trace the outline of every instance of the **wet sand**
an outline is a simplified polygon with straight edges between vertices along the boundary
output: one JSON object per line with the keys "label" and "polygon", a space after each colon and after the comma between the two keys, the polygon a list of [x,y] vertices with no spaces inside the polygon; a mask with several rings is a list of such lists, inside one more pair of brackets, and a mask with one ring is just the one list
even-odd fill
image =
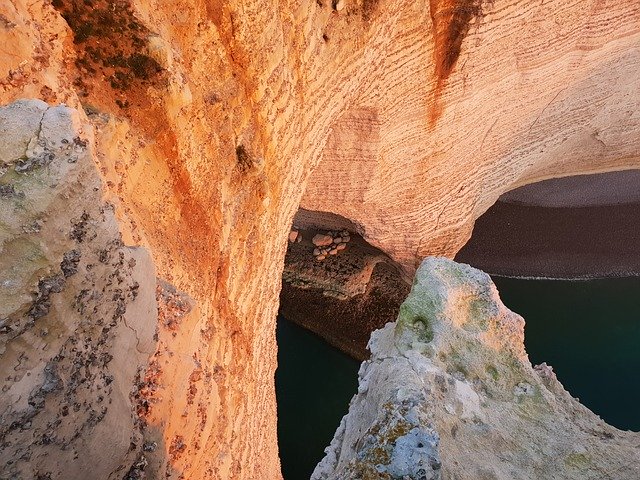
{"label": "wet sand", "polygon": [[615,204],[572,208],[552,208],[499,201],[477,220],[472,237],[456,256],[455,261],[469,264],[491,274],[520,277],[562,278],[566,279],[640,276],[640,203]]}

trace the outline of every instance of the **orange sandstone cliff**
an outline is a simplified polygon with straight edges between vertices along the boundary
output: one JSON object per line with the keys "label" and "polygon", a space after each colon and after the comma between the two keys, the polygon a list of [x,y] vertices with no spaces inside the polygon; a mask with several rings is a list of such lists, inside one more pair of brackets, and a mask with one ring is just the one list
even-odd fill
{"label": "orange sandstone cliff", "polygon": [[[425,254],[453,255],[468,239],[475,219],[504,191],[541,178],[627,168],[640,164],[640,5],[635,1],[405,1],[361,0],[281,2],[78,0],[10,0],[0,3],[0,103],[5,106],[21,98],[40,99],[52,107],[64,103],[70,113],[68,142],[78,138],[83,146],[85,181],[65,176],[69,152],[34,162],[44,149],[64,148],[35,129],[1,160],[2,216],[9,219],[21,198],[36,175],[56,186],[56,202],[28,221],[67,227],[41,235],[2,219],[2,254],[19,258],[9,245],[34,244],[47,255],[26,274],[3,267],[3,289],[18,281],[23,303],[1,307],[12,333],[4,338],[2,364],[13,372],[2,392],[3,428],[11,426],[33,392],[40,392],[46,409],[37,414],[37,444],[33,428],[14,427],[1,455],[7,474],[61,478],[71,465],[96,478],[119,478],[142,470],[159,478],[279,479],[273,377],[276,364],[275,321],[287,235],[297,208],[338,213],[358,225],[367,241],[383,250],[411,273]],[[58,386],[73,379],[72,365],[61,374],[44,369],[52,357],[91,349],[92,332],[83,329],[80,348],[69,343],[82,324],[92,328],[118,304],[96,296],[96,315],[68,322],[46,356],[35,332],[21,329],[32,304],[46,294],[55,302],[65,295],[62,285],[41,282],[65,273],[61,266],[68,251],[80,250],[79,272],[102,282],[117,271],[120,253],[143,246],[151,257],[125,273],[133,286],[138,274],[157,291],[124,301],[103,349],[114,359],[94,367],[109,370],[132,354],[128,367],[121,369],[106,414],[94,413],[99,377],[88,374],[78,401],[67,401]],[[87,214],[93,229],[107,224],[91,245],[74,247],[73,228]],[[86,288],[84,277],[73,275],[67,283],[69,302]],[[48,310],[34,322],[61,322],[67,304]],[[114,264],[100,263],[101,241],[113,246]],[[136,314],[140,327],[124,322],[144,299],[146,311]],[[144,328],[146,347],[132,351],[131,340]],[[84,261],[95,255],[102,271],[93,273]],[[30,453],[13,454],[24,443],[33,442]],[[0,134],[12,139],[17,133],[1,124]],[[63,169],[54,182],[51,164]],[[146,366],[135,379],[135,366]],[[50,111],[39,102],[36,111]]]}

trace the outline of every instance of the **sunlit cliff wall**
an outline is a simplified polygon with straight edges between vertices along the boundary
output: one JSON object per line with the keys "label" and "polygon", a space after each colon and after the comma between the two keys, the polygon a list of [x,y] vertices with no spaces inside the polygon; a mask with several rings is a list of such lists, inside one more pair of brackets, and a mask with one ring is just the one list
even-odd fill
{"label": "sunlit cliff wall", "polygon": [[170,283],[193,304],[185,312],[160,304],[160,324],[157,351],[152,360],[155,387],[144,420],[163,437],[162,476],[190,478],[279,478],[273,376],[276,365],[275,316],[287,233],[297,207],[335,212],[363,226],[366,238],[411,270],[424,253],[452,255],[467,240],[474,221],[503,191],[535,179],[572,173],[626,168],[639,160],[640,6],[636,1],[443,1],[373,1],[235,2],[180,0],[174,2],[114,0],[8,1],[0,3],[0,103],[5,104],[20,98],[40,98],[52,105],[62,102],[79,111],[82,121],[93,125],[92,158],[101,173],[104,198],[115,205],[124,244],[148,247],[160,279]]}

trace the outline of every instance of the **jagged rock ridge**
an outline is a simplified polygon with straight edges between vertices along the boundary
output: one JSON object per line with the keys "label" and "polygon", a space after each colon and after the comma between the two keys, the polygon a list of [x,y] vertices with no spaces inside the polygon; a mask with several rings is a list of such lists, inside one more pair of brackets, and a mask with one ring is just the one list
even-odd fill
{"label": "jagged rock ridge", "polygon": [[[488,275],[471,267],[441,258],[430,257],[424,260],[417,272],[411,293],[401,307],[397,322],[375,332],[370,341],[371,359],[363,363],[359,373],[359,388],[324,458],[314,472],[312,479],[393,478],[417,479],[431,478],[529,480],[534,478],[555,479],[590,479],[611,478],[631,480],[640,476],[640,453],[637,448],[640,434],[622,431],[608,425],[566,392],[546,364],[534,367],[529,363],[524,347],[524,320],[501,303],[496,289]],[[397,470],[399,451],[410,460],[408,468]]]}

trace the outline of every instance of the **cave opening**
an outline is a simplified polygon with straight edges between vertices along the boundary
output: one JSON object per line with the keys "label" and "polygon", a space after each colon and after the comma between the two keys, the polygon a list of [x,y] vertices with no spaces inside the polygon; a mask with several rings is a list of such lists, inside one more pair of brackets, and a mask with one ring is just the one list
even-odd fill
{"label": "cave opening", "polygon": [[608,423],[621,429],[640,430],[640,385],[637,380],[640,369],[640,352],[637,347],[640,336],[640,191],[640,169],[547,180],[521,187],[506,193],[476,222],[472,236],[454,260],[482,269],[491,275],[506,306],[525,317],[525,345],[532,364],[547,363],[553,366],[558,378],[569,392]]}
{"label": "cave opening", "polygon": [[399,307],[409,293],[410,285],[399,267],[388,256],[364,240],[362,228],[344,217],[330,213],[300,209],[294,219],[285,260],[277,328],[278,366],[276,373],[276,391],[278,410],[278,437],[282,471],[285,480],[309,478],[335,433],[343,416],[347,413],[350,400],[357,393],[359,363],[370,355],[366,347],[371,332],[396,319]]}
{"label": "cave opening", "polygon": [[[640,399],[640,386],[636,372],[640,371],[640,352],[634,347],[640,339],[640,229],[637,221],[640,211],[640,169],[546,180],[508,191],[476,222],[472,237],[454,259],[490,273],[505,304],[526,319],[525,344],[532,364],[549,363],[567,390],[608,423],[622,429],[640,430],[640,416],[636,407]],[[358,363],[368,357],[366,345],[371,332],[396,319],[399,306],[409,293],[410,281],[386,254],[365,241],[363,228],[346,218],[330,213],[300,209],[294,219],[285,261],[277,329],[278,367],[276,374],[279,449],[284,480],[309,478],[328,446],[357,389]],[[328,237],[326,249],[313,243],[315,235]]]}

